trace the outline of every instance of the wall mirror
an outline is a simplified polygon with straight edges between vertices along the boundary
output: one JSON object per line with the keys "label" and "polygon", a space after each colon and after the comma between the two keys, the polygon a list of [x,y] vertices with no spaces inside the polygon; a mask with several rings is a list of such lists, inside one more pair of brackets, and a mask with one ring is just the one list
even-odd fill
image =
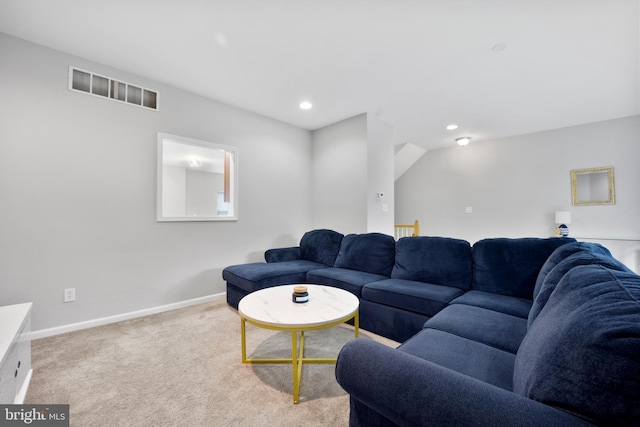
{"label": "wall mirror", "polygon": [[579,169],[571,171],[572,196],[572,205],[592,205],[615,204],[614,167],[599,167],[597,168]]}
{"label": "wall mirror", "polygon": [[158,132],[157,151],[157,221],[224,221],[237,220],[238,149],[235,147]]}

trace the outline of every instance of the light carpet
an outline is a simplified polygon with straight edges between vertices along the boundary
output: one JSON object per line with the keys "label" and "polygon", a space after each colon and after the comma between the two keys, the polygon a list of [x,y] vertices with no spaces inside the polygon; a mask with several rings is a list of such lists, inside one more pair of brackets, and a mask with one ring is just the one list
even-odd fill
{"label": "light carpet", "polygon": [[[223,302],[217,301],[135,319],[32,341],[32,365],[34,372],[25,403],[44,404],[70,404],[70,425],[75,426],[342,426],[348,425],[349,401],[346,393],[335,380],[335,365],[310,364],[303,367],[299,404],[293,405],[291,365],[250,365],[241,363],[240,324],[238,313]],[[247,357],[291,357],[291,333],[263,329],[247,324]],[[343,345],[355,336],[353,328],[347,325],[305,333],[305,357],[335,357]],[[372,339],[394,347],[399,344],[361,330],[361,339]]]}

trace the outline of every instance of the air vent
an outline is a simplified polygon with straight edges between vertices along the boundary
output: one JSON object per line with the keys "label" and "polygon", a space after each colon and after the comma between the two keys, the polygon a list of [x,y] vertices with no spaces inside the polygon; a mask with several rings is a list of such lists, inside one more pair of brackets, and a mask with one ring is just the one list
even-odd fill
{"label": "air vent", "polygon": [[158,92],[139,86],[116,80],[73,67],[69,67],[69,89],[71,90],[130,104],[158,111]]}

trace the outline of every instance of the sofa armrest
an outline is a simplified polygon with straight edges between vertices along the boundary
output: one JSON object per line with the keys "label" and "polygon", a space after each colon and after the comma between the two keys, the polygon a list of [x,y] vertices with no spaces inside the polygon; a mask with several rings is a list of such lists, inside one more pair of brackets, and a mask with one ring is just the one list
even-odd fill
{"label": "sofa armrest", "polygon": [[285,248],[276,248],[265,251],[265,259],[267,263],[300,260],[301,256],[300,247],[287,247]]}
{"label": "sofa armrest", "polygon": [[[515,425],[522,426],[585,426],[590,424],[570,414],[467,376],[412,355],[363,338],[348,342],[340,352],[336,365],[336,377],[341,386],[358,402],[368,408],[397,425],[406,426],[468,425],[481,426]],[[351,413],[350,419],[352,427],[359,424],[359,419],[366,420],[378,417]]]}

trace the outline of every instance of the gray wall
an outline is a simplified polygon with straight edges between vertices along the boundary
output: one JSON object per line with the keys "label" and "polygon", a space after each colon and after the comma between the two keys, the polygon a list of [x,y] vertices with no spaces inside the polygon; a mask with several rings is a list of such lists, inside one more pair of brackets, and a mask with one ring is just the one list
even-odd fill
{"label": "gray wall", "polygon": [[[486,237],[553,236],[555,231],[554,211],[572,211],[571,236],[589,238],[595,237],[640,239],[640,167],[640,115],[627,118],[478,143],[471,142],[468,146],[447,148],[428,152],[396,182],[396,221],[408,223],[420,219],[421,235],[436,235],[462,238],[473,242]],[[571,200],[570,170],[601,166],[615,166],[616,205],[599,206],[573,206]],[[473,213],[465,213],[465,207],[472,207]],[[640,242],[636,242],[631,250],[636,251]],[[616,245],[610,241],[605,245]]]}
{"label": "gray wall", "polygon": [[[367,232],[377,232],[394,235],[394,132],[393,126],[368,113],[367,118],[367,138],[368,142],[367,161]],[[379,198],[377,193],[382,193],[383,197]]]}
{"label": "gray wall", "polygon": [[[379,232],[393,235],[393,202],[394,180],[393,140],[394,134],[392,126],[367,113],[327,126],[313,132],[312,166],[313,228],[329,228],[345,233]],[[381,192],[386,195],[381,201],[375,196]]]}
{"label": "gray wall", "polygon": [[[640,117],[635,117],[429,152],[396,182],[394,203],[392,177],[392,152],[387,143],[394,131],[364,114],[315,132],[309,132],[149,80],[0,34],[0,276],[0,305],[34,301],[33,330],[40,330],[159,306],[224,292],[221,270],[227,265],[261,260],[265,248],[295,245],[304,232],[314,227],[329,227],[345,233],[385,230],[392,222],[407,223],[419,218],[423,234],[459,237],[473,241],[487,236],[546,236],[554,233],[553,211],[572,210],[571,235],[640,238],[637,214],[640,210],[640,169],[636,166],[640,155]],[[156,223],[156,132],[163,132],[240,147],[239,221],[208,223]],[[69,64],[160,92],[160,112],[156,112],[67,90]],[[614,165],[618,204],[611,206],[571,207],[569,176],[570,169]],[[381,214],[381,204],[373,199],[377,191],[385,191],[390,213]],[[63,304],[63,288],[76,288],[77,302]],[[463,213],[466,206],[473,207],[473,214]]]}
{"label": "gray wall", "polygon": [[323,128],[313,132],[312,171],[313,228],[328,228],[344,233],[367,233],[367,115],[363,114]]}
{"label": "gray wall", "polygon": [[[33,330],[37,330],[150,308],[226,291],[220,270],[230,264],[262,260],[262,252],[269,247],[295,245],[311,225],[311,136],[309,132],[146,79],[0,34],[0,217],[0,305],[34,301]],[[207,223],[156,223],[155,215],[157,131],[239,147],[239,221]],[[70,65],[159,91],[160,112],[153,111],[67,90],[68,69]],[[76,288],[77,302],[63,304],[63,288]]]}

